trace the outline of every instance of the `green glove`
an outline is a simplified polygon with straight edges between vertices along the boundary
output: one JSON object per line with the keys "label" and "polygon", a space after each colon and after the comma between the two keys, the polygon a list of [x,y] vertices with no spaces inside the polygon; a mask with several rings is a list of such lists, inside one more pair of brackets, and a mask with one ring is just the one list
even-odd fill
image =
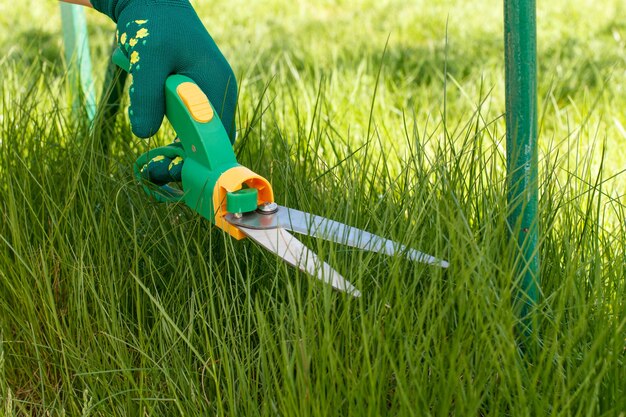
{"label": "green glove", "polygon": [[207,96],[218,114],[232,142],[234,142],[236,129],[234,117],[237,97],[237,84],[232,69],[201,22],[188,0],[91,0],[93,7],[111,18],[117,25],[117,37],[120,48],[130,60],[130,70],[133,80],[130,90],[130,103],[129,113],[132,131],[135,135],[144,138],[154,135],[160,127],[165,111],[165,79],[172,74],[182,74],[194,80]]}

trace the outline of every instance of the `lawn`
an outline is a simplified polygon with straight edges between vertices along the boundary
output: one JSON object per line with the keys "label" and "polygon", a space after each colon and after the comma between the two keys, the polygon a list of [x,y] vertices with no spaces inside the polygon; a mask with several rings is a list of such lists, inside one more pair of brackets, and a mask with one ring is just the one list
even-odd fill
{"label": "lawn", "polygon": [[[197,11],[236,72],[240,88],[236,152],[239,162],[271,180],[278,203],[341,221],[450,261],[448,270],[303,237],[303,241],[363,292],[358,300],[336,291],[284,264],[249,240],[235,241],[183,205],[161,204],[148,197],[132,177],[132,164],[140,152],[171,141],[174,132],[167,124],[148,142],[132,136],[125,112],[104,128],[91,129],[84,111],[71,109],[77,93],[68,79],[63,56],[60,18],[56,1],[0,5],[0,64],[0,415],[163,416],[175,415],[282,416],[444,416],[626,416],[626,172],[626,5],[620,0],[538,2],[539,141],[541,297],[532,314],[532,334],[523,333],[514,305],[519,288],[507,223],[502,2],[368,0],[231,2],[195,2]],[[98,95],[110,54],[114,24],[93,10],[87,13]]]}

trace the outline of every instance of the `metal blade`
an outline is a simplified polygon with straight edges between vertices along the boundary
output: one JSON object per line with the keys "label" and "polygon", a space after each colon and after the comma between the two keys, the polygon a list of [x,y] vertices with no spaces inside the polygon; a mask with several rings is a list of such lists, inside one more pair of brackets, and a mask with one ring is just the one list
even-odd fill
{"label": "metal blade", "polygon": [[326,263],[320,260],[315,253],[308,248],[301,242],[283,228],[263,229],[256,229],[242,227],[238,228],[249,237],[265,248],[277,255],[289,264],[301,270],[341,291],[343,291],[355,297],[360,297],[361,293],[348,281]]}
{"label": "metal blade", "polygon": [[445,268],[449,266],[448,262],[379,236],[345,224],[298,210],[276,205],[277,210],[266,214],[260,211],[245,214],[238,218],[229,213],[226,217],[230,223],[241,227],[257,229],[267,229],[281,227],[291,231],[321,238],[356,248],[389,255],[402,254],[411,260]]}
{"label": "metal blade", "polygon": [[287,213],[285,225],[281,221],[281,226],[298,233],[307,234],[349,246],[378,253],[386,254],[391,256],[397,253],[403,253],[407,258],[411,260],[428,264],[437,265],[446,268],[448,267],[448,262],[436,258],[432,256],[407,247],[401,244],[357,228],[346,225],[342,223],[293,209],[286,209]]}

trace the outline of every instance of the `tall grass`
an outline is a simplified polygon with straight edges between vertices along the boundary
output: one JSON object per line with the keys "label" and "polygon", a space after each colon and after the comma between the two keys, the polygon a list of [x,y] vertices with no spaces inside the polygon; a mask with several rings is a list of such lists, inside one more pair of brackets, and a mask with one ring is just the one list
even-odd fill
{"label": "tall grass", "polygon": [[[625,105],[618,49],[587,50],[583,33],[572,32],[572,55],[545,52],[543,68],[562,66],[553,77],[544,75],[541,90],[540,240],[542,297],[534,315],[535,333],[527,340],[520,338],[513,300],[517,291],[506,218],[504,126],[499,41],[485,41],[478,50],[452,15],[448,62],[442,44],[427,45],[434,23],[411,31],[409,15],[418,19],[414,7],[391,1],[362,13],[341,2],[287,7],[278,1],[269,4],[266,16],[252,6],[230,24],[246,33],[259,31],[259,42],[274,40],[254,56],[244,46],[238,55],[232,39],[223,46],[241,62],[238,161],[271,180],[279,203],[348,223],[451,261],[448,271],[409,262],[401,258],[376,255],[309,238],[302,240],[361,289],[363,298],[351,299],[290,268],[249,241],[234,241],[181,205],[162,205],[150,200],[132,179],[130,164],[143,149],[172,139],[168,126],[149,144],[131,137],[125,115],[114,122],[110,153],[101,152],[102,132],[91,132],[85,116],[71,109],[73,95],[59,62],[18,57],[37,57],[37,49],[12,50],[0,63],[2,94],[0,102],[0,408],[5,415],[469,415],[622,415],[626,410],[625,211],[621,192],[622,150],[615,147]],[[399,40],[391,37],[383,57],[387,34],[375,24],[398,11]],[[625,35],[623,22],[598,19],[604,41]],[[328,53],[306,41],[322,36],[326,27],[337,40]],[[413,35],[424,40],[424,56],[402,47]],[[349,31],[356,13],[376,37]],[[477,28],[480,13],[459,5]],[[441,18],[442,10],[433,6],[422,19]],[[257,25],[242,26],[247,13],[257,13]],[[292,26],[300,24],[300,36],[294,38]],[[199,9],[211,17],[211,5]]]}

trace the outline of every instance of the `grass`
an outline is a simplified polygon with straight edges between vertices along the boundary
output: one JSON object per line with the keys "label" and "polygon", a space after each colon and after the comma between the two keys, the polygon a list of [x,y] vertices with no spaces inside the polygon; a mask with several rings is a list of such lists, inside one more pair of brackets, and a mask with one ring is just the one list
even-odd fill
{"label": "grass", "polygon": [[[624,166],[626,24],[622,2],[553,2],[539,5],[541,300],[533,317],[536,330],[521,349],[513,297],[517,290],[506,223],[502,25],[500,3],[370,1],[297,3],[278,0],[256,4],[236,0],[197,8],[237,72],[240,82],[238,159],[271,181],[279,203],[349,223],[451,261],[448,271],[309,239],[302,240],[360,288],[364,295],[359,301],[343,296],[288,267],[249,241],[234,242],[185,207],[152,202],[132,180],[131,163],[144,149],[171,140],[172,132],[167,126],[147,144],[131,136],[126,116],[117,117],[109,156],[101,152],[102,132],[90,133],[84,116],[71,110],[73,94],[63,68],[56,4],[0,6],[0,23],[11,23],[14,31],[0,34],[0,192],[0,414],[9,415],[504,415],[623,416],[626,411],[626,320]],[[92,48],[98,80],[102,81],[112,26],[105,18],[90,13]]]}

